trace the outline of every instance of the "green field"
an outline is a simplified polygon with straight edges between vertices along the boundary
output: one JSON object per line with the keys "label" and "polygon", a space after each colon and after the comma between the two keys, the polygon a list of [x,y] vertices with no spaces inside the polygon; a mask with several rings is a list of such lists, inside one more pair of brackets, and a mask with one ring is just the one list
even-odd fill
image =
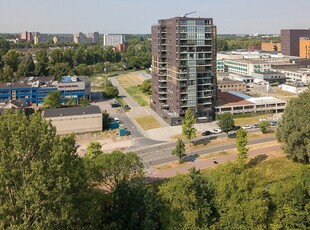
{"label": "green field", "polygon": [[142,106],[149,106],[150,102],[150,96],[145,94],[141,90],[138,86],[123,86],[123,88],[138,104]]}
{"label": "green field", "polygon": [[162,127],[160,125],[154,117],[150,115],[146,115],[148,116],[143,116],[136,118],[136,120],[143,129],[146,130]]}

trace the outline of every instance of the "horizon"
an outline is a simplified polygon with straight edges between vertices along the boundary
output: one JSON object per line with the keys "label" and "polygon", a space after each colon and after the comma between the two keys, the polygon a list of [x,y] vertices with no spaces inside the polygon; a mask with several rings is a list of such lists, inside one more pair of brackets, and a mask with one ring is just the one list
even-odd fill
{"label": "horizon", "polygon": [[66,1],[56,0],[52,2],[42,2],[38,0],[30,0],[26,2],[20,2],[17,0],[6,1],[0,0],[0,23],[1,33],[19,33],[23,31],[38,31],[42,33],[61,34],[73,34],[79,31],[92,32],[98,31],[101,34],[150,34],[152,25],[157,24],[159,19],[172,18],[197,10],[193,17],[202,17],[213,18],[214,22],[218,29],[218,34],[279,34],[281,29],[294,28],[298,29],[305,28],[309,28],[308,20],[304,15],[299,13],[300,9],[305,9],[310,8],[310,1],[306,0],[300,0],[294,4],[287,0],[283,1],[279,0],[270,1],[262,0],[259,2],[250,2],[246,0],[238,0],[233,2],[226,0],[222,0],[207,3],[202,0],[195,0],[190,3],[184,0],[174,0],[166,1],[160,0],[155,3],[152,3],[140,0],[109,2],[108,4],[98,0],[93,0],[90,2],[68,0]]}

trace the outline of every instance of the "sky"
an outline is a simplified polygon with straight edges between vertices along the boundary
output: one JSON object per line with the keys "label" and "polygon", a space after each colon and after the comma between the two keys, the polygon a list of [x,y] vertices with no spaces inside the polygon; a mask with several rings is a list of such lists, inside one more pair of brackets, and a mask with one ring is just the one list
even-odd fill
{"label": "sky", "polygon": [[219,34],[251,34],[255,33],[264,34],[279,34],[281,29],[296,28],[310,28],[310,14],[307,13],[310,8],[310,0],[223,0],[112,0],[4,0],[0,0],[0,33],[19,33],[23,31],[37,31],[43,33],[74,33],[81,32],[86,33],[98,31],[100,33],[148,34],[150,34],[151,26],[158,23],[158,19],[172,18],[193,11],[198,11],[190,16],[213,18]]}

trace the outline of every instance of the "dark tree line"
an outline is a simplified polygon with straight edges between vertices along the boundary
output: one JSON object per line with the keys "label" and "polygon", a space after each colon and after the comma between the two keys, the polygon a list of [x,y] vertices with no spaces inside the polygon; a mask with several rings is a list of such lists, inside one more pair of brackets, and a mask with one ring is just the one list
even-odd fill
{"label": "dark tree line", "polygon": [[37,50],[33,58],[32,55],[19,51],[10,48],[10,43],[0,38],[0,82],[15,81],[21,77],[34,76],[54,76],[58,78],[65,75],[91,75],[95,73],[108,73],[114,71],[120,71],[128,69],[143,69],[151,67],[151,48],[150,41],[143,37],[138,39],[134,38],[128,41],[128,49],[122,53],[113,49],[113,47],[104,47],[100,45],[95,45],[89,46],[81,45],[70,47],[48,49],[44,48]]}
{"label": "dark tree line", "polygon": [[82,158],[77,155],[74,136],[58,137],[54,127],[37,113],[27,117],[23,114],[7,111],[0,118],[0,229],[155,229],[306,229],[310,227],[309,171],[308,166],[290,163],[286,160],[275,159],[263,168],[246,162],[246,131],[242,130],[238,131],[238,150],[240,155],[235,163],[230,163],[204,173],[193,168],[188,175],[179,175],[169,180],[153,185],[144,182],[144,168],[140,158],[134,152],[124,153],[117,151],[108,154],[102,152],[100,143],[92,142],[87,146],[86,155]]}

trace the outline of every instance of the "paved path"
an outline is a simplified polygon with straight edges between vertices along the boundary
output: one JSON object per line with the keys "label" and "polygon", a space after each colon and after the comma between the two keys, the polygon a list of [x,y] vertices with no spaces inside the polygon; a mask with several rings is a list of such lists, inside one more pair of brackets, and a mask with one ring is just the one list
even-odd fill
{"label": "paved path", "polygon": [[[197,169],[204,169],[214,167],[215,165],[212,158],[210,159],[197,159],[199,160],[192,163],[188,163],[178,167],[165,170],[159,172],[150,170],[150,172],[153,174],[147,175],[147,181],[151,182],[159,180],[176,176],[178,174],[183,174],[188,173],[189,169],[194,167]],[[270,152],[277,151],[281,149],[281,145],[279,144],[275,144],[275,145],[267,147],[257,149],[249,151],[248,155],[251,159],[252,158],[259,155],[267,155],[266,158]],[[227,162],[232,161],[236,159],[237,154],[229,154],[231,155],[223,156],[219,156],[215,157],[215,158],[218,163],[219,164],[223,164]]]}

